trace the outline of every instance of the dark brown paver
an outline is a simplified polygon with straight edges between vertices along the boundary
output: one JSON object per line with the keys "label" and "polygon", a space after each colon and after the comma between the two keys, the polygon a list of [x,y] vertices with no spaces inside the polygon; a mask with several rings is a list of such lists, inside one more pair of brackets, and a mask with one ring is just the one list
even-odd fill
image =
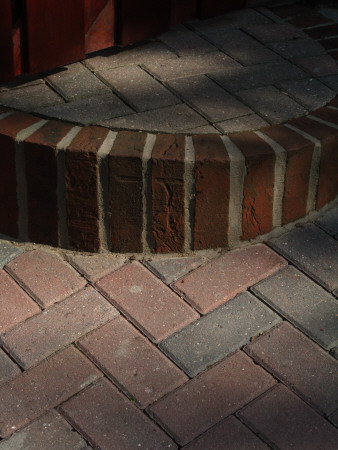
{"label": "dark brown paver", "polygon": [[284,386],[280,384],[245,408],[239,414],[240,418],[246,422],[249,426],[265,440],[278,448],[282,450],[297,449],[323,449],[328,450],[336,448],[338,433],[334,427]]}
{"label": "dark brown paver", "polygon": [[337,380],[338,362],[327,353],[305,336],[286,322],[256,340],[251,344],[245,347],[245,351],[264,367],[285,383],[306,401],[318,410],[328,415],[337,409],[338,405],[338,387]]}
{"label": "dark brown paver", "polygon": [[23,254],[18,257],[7,265],[6,269],[29,294],[42,306],[46,307],[65,298],[85,286],[86,282],[76,271],[54,255],[40,250],[35,250]]}
{"label": "dark brown paver", "polygon": [[4,346],[8,351],[21,366],[26,369],[31,367],[37,364],[48,356],[74,341],[90,331],[102,325],[115,317],[120,313],[103,297],[96,291],[92,287],[88,286],[62,302],[58,303],[47,309],[42,313],[23,323],[3,335],[1,339]]}
{"label": "dark brown paver", "polygon": [[16,376],[17,375],[21,373],[21,372],[18,366],[8,357],[4,351],[0,348],[0,385],[10,380]]}
{"label": "dark brown paver", "polygon": [[125,262],[124,256],[115,258],[110,255],[94,254],[88,255],[78,254],[66,255],[67,260],[72,264],[74,268],[80,272],[88,281],[94,282],[108,274],[116,270],[121,267]]}
{"label": "dark brown paver", "polygon": [[79,341],[79,347],[113,382],[142,408],[144,408],[181,385],[189,379],[182,372],[139,332],[123,318],[119,317]]}
{"label": "dark brown paver", "polygon": [[173,449],[177,448],[173,441],[169,438],[125,397],[107,380],[102,380],[62,405],[60,409],[70,423],[96,448],[107,450],[114,448],[121,450],[129,450],[133,448],[146,448],[150,450],[169,448]]}
{"label": "dark brown paver", "polygon": [[139,328],[154,342],[159,342],[198,318],[198,314],[193,310],[182,300],[157,278],[139,263],[135,262],[127,265],[100,280],[96,285],[101,292]]}
{"label": "dark brown paver", "polygon": [[219,306],[243,291],[248,287],[271,275],[286,265],[286,261],[273,252],[264,245],[257,245],[229,252],[193,272],[177,282],[173,286],[176,291],[184,295],[185,299],[203,314]]}
{"label": "dark brown paver", "polygon": [[52,408],[63,402],[76,393],[88,385],[102,376],[98,369],[82,355],[79,351],[72,347],[68,347],[34,368],[25,372],[14,379],[0,387],[0,437],[6,437]]}
{"label": "dark brown paver", "polygon": [[242,352],[238,351],[227,359],[201,374],[149,408],[149,412],[174,438],[181,445],[186,444],[227,416],[231,414],[261,394],[275,384],[275,380]]}

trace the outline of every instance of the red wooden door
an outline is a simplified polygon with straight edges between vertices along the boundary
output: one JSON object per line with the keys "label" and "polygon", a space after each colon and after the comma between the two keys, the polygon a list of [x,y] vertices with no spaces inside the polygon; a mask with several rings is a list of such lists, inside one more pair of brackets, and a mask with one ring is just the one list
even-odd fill
{"label": "red wooden door", "polygon": [[10,81],[14,76],[14,67],[13,48],[12,25],[11,0],[0,0],[0,81],[5,82]]}

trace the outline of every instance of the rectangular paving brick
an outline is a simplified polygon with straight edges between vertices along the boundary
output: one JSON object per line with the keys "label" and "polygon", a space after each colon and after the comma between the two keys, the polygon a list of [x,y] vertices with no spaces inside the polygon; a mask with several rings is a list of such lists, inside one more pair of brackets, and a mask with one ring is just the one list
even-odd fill
{"label": "rectangular paving brick", "polygon": [[294,40],[287,40],[276,42],[269,44],[270,48],[285,58],[288,59],[307,57],[320,55],[325,54],[325,49],[319,44],[315,41],[311,39],[298,39]]}
{"label": "rectangular paving brick", "polygon": [[54,410],[51,411],[26,427],[25,429],[16,433],[7,440],[0,441],[0,450],[6,450],[23,449],[28,450],[39,449],[58,450],[62,449],[83,450],[89,449],[86,443],[81,436],[72,429],[72,428],[61,415]]}
{"label": "rectangular paving brick", "polygon": [[38,85],[28,86],[24,88],[9,90],[0,93],[0,105],[8,106],[23,111],[31,112],[39,108],[57,105],[64,104],[64,100],[47,85],[43,84],[44,85]]}
{"label": "rectangular paving brick", "polygon": [[254,341],[245,348],[245,351],[259,363],[292,389],[308,403],[321,412],[328,415],[337,409],[338,403],[338,393],[337,376],[338,362],[316,344],[286,322],[283,322],[281,325]]}
{"label": "rectangular paving brick", "polygon": [[192,377],[226,356],[249,342],[251,338],[265,332],[282,320],[261,302],[247,292],[244,292],[216,310],[203,317],[174,335],[168,338],[160,344],[160,348],[179,366]]}
{"label": "rectangular paving brick", "polygon": [[326,291],[319,286],[292,266],[288,266],[277,274],[259,283],[251,290],[283,316],[306,334],[326,349],[330,349],[338,345],[337,327],[338,305],[336,299]]}
{"label": "rectangular paving brick", "polygon": [[310,78],[311,79],[295,80],[278,82],[276,86],[284,92],[286,92],[289,96],[302,105],[307,109],[311,111],[327,104],[331,99],[335,97],[335,92],[316,79]]}
{"label": "rectangular paving brick", "polygon": [[10,380],[22,372],[20,370],[19,368],[7,355],[0,347],[0,385]]}
{"label": "rectangular paving brick", "polygon": [[171,31],[160,35],[158,38],[163,42],[178,55],[181,57],[190,55],[199,54],[203,54],[216,51],[218,50],[215,47],[204,39],[201,38],[198,34],[193,32],[181,24],[171,29]]}
{"label": "rectangular paving brick", "polygon": [[338,206],[336,206],[329,211],[325,213],[325,215],[320,218],[316,221],[316,225],[317,225],[331,235],[334,236],[338,237]]}
{"label": "rectangular paving brick", "polygon": [[163,283],[150,272],[140,264],[135,262],[127,265],[100,280],[96,285],[101,292],[139,328],[154,342],[159,342],[198,318],[198,314],[193,310],[181,299],[175,294]]}
{"label": "rectangular paving brick", "polygon": [[79,338],[83,335],[107,322],[118,315],[118,311],[105,299],[90,286],[63,301],[45,310],[44,312],[25,322],[4,334],[1,338],[3,345],[19,364],[26,369],[34,366],[58,350]]}
{"label": "rectangular paving brick", "polygon": [[238,118],[231,119],[221,122],[217,122],[217,128],[222,132],[226,134],[234,132],[239,132],[257,130],[268,125],[266,121],[259,116],[255,114],[252,114]]}
{"label": "rectangular paving brick", "polygon": [[285,260],[272,251],[264,245],[259,244],[254,246],[228,252],[183,278],[173,285],[174,289],[185,297],[184,298],[198,310],[204,314],[231,299],[252,285],[276,272],[287,264]]}
{"label": "rectangular paving brick", "polygon": [[7,271],[41,306],[46,307],[58,301],[62,300],[75,292],[85,286],[86,282],[73,268],[56,256],[41,250],[36,250],[22,254],[6,266]]}
{"label": "rectangular paving brick", "polygon": [[170,257],[149,259],[144,261],[144,264],[157,276],[164,282],[167,284],[169,284],[185,275],[203,264],[207,260],[203,257],[198,256],[186,257],[182,256],[177,258]]}
{"label": "rectangular paving brick", "polygon": [[115,448],[122,449],[145,448],[154,449],[167,448],[178,449],[173,441],[144,414],[115,388],[111,383],[104,379],[96,383],[91,387],[62,405],[60,409],[67,419],[89,442],[94,448],[107,449]]}
{"label": "rectangular paving brick", "polygon": [[22,250],[6,241],[0,241],[0,269],[1,269],[10,261],[22,253]]}
{"label": "rectangular paving brick", "polygon": [[279,23],[277,24],[273,24],[255,25],[244,27],[244,30],[257,39],[263,43],[267,43],[286,40],[305,38],[307,37],[305,33],[293,26],[289,24],[285,23]]}
{"label": "rectangular paving brick", "polygon": [[302,69],[306,71],[311,75],[317,77],[321,76],[334,75],[338,74],[338,67],[336,62],[331,56],[327,55],[318,55],[320,56],[315,56],[303,58],[297,58],[293,61],[298,64]]}
{"label": "rectangular paving brick", "polygon": [[312,224],[309,224],[301,228],[298,228],[279,237],[270,241],[271,245],[281,254],[327,289],[331,291],[338,288],[338,242],[332,238],[319,228]]}
{"label": "rectangular paving brick", "polygon": [[252,430],[260,435],[265,440],[273,445],[273,448],[278,448],[282,450],[287,450],[291,448],[304,449],[333,449],[337,447],[338,434],[337,430],[327,421],[291,392],[284,386],[280,384],[279,385],[245,408],[239,413],[239,417],[250,426]]}
{"label": "rectangular paving brick", "polygon": [[252,360],[239,351],[228,358],[187,383],[182,387],[160,400],[149,408],[150,415],[167,430],[180,445],[186,444],[223,419],[236,411],[264,392],[276,383],[274,379],[260,367],[254,364]]}
{"label": "rectangular paving brick", "polygon": [[82,355],[79,351],[71,346],[39,364],[34,368],[25,372],[18,376],[13,380],[0,387],[0,437],[7,437],[15,431],[37,418],[46,411],[60,404],[102,376],[98,369]]}
{"label": "rectangular paving brick", "polygon": [[123,266],[125,262],[125,258],[118,256],[116,257],[111,254],[106,255],[102,254],[85,254],[75,253],[66,255],[66,257],[70,264],[77,270],[89,281],[94,282],[98,280],[104,276]]}
{"label": "rectangular paving brick", "polygon": [[119,317],[83,338],[78,343],[81,350],[130,398],[134,400],[139,407],[144,408],[184,383],[188,378],[147,339],[123,318]]}
{"label": "rectangular paving brick", "polygon": [[0,335],[21,322],[34,315],[39,313],[41,311],[39,307],[18,285],[4,270],[0,270]]}

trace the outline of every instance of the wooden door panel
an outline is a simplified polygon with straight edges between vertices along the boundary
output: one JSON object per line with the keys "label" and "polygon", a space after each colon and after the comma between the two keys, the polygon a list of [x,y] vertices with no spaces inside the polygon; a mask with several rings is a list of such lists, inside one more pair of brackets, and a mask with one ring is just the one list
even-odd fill
{"label": "wooden door panel", "polygon": [[78,60],[84,58],[85,54],[84,15],[84,7],[83,0],[26,0],[26,34],[25,38],[27,55],[26,53],[27,71],[30,73],[36,73],[61,66]]}
{"label": "wooden door panel", "polygon": [[200,18],[203,19],[209,18],[215,16],[224,14],[230,11],[243,8],[246,4],[246,0],[200,0]]}
{"label": "wooden door panel", "polygon": [[12,33],[12,21],[11,4],[11,0],[0,0],[0,82],[6,82],[11,80],[14,76],[13,44]]}
{"label": "wooden door panel", "polygon": [[[86,18],[85,54],[113,46],[115,42],[114,30],[115,16],[114,0],[92,0],[86,0],[87,3],[85,12]],[[99,6],[102,7],[99,11]]]}
{"label": "wooden door panel", "polygon": [[96,20],[102,11],[105,6],[107,2],[107,0],[84,0],[85,10],[84,15],[85,13],[85,30],[86,34],[87,32]]}
{"label": "wooden door panel", "polygon": [[171,0],[171,26],[174,26],[178,24],[186,22],[193,19],[197,18],[198,14],[198,0]]}

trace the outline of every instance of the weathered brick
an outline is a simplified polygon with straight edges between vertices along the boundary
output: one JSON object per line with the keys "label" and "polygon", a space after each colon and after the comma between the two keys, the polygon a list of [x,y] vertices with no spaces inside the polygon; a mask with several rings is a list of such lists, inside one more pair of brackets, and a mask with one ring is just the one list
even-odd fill
{"label": "weathered brick", "polygon": [[287,81],[279,82],[277,85],[283,92],[287,92],[290,96],[306,108],[307,110],[312,111],[326,104],[335,96],[335,92],[329,88],[319,81],[313,78],[308,79]]}
{"label": "weathered brick", "polygon": [[74,268],[80,272],[88,281],[94,282],[124,265],[125,261],[125,257],[115,257],[112,255],[97,254],[87,255],[78,253],[69,255],[71,254],[66,255],[68,261],[72,264]]}
{"label": "weathered brick", "polygon": [[275,126],[264,128],[261,131],[285,149],[287,153],[282,212],[282,226],[305,216],[307,212],[307,202],[309,183],[309,178],[314,144],[299,134],[288,128],[282,125],[273,125]]}
{"label": "weathered brick", "polygon": [[229,300],[246,289],[246,288],[271,275],[286,265],[286,261],[264,245],[260,244],[228,252],[178,281],[173,285],[174,289],[184,296],[184,298],[198,310],[204,314]]}
{"label": "weathered brick", "polygon": [[217,128],[227,135],[227,133],[248,131],[257,130],[269,124],[259,116],[255,114],[249,115],[217,123]]}
{"label": "weathered brick", "polygon": [[[215,47],[205,40],[201,38],[198,34],[193,32],[186,27],[182,25],[178,25],[172,30],[159,36],[159,39],[176,52],[180,56],[187,56],[197,54],[201,55],[207,53],[218,50]],[[187,5],[187,0],[183,6],[181,1],[174,0],[174,4],[178,6],[183,7]],[[178,23],[183,23],[187,21],[183,20],[182,21],[178,21]],[[193,4],[193,1],[190,0],[190,3]]]}
{"label": "weathered brick", "polygon": [[26,369],[34,366],[55,352],[79,338],[83,335],[102,325],[117,316],[118,312],[113,306],[90,286],[85,289],[78,292],[67,299],[49,308],[42,313],[27,321],[19,325],[15,329],[10,330],[1,337],[1,342],[7,350],[22,367]]}
{"label": "weathered brick", "polygon": [[0,187],[0,232],[13,237],[18,237],[18,227],[17,223],[19,214],[17,202],[16,183],[15,150],[15,137],[20,131],[31,126],[41,119],[25,114],[17,113],[6,118],[0,121],[0,164],[1,168]]}
{"label": "weathered brick", "polygon": [[154,342],[159,342],[175,332],[181,329],[199,317],[197,313],[191,309],[188,305],[175,294],[163,283],[140,264],[135,262],[127,265],[100,280],[96,284],[99,290],[140,329]]}
{"label": "weathered brick", "polygon": [[186,372],[192,377],[214,363],[222,359],[248,342],[253,337],[269,329],[281,320],[278,316],[248,292],[241,294],[216,310],[203,317],[167,339],[160,344],[160,348]]}
{"label": "weathered brick", "polygon": [[270,243],[276,250],[298,267],[304,272],[309,275],[327,289],[331,291],[338,288],[338,242],[323,231],[312,224],[309,224],[304,227],[295,229],[290,232],[285,234],[278,238],[270,240]]}
{"label": "weathered brick", "polygon": [[296,58],[294,62],[311,75],[316,77],[330,75],[338,73],[338,68],[336,63],[332,57],[326,54],[327,55],[323,55],[301,58]]}
{"label": "weathered brick", "polygon": [[328,233],[333,236],[338,236],[338,206],[333,207],[330,211],[326,212],[324,216],[320,217],[315,223],[319,226]]}
{"label": "weathered brick", "polygon": [[305,33],[309,35],[312,39],[321,39],[338,35],[338,23],[333,23],[335,24],[329,24],[322,26],[313,28],[305,31]]}
{"label": "weathered brick", "polygon": [[13,89],[6,91],[0,92],[0,100],[1,104],[23,111],[31,112],[39,108],[51,105],[63,104],[64,100],[48,86],[43,83],[36,85],[28,85],[19,89]]}
{"label": "weathered brick", "polygon": [[19,248],[4,240],[2,242],[0,239],[0,269],[1,269],[10,261],[22,253],[22,249]]}
{"label": "weathered brick", "polygon": [[130,398],[135,400],[139,407],[144,408],[178,387],[189,379],[183,373],[139,332],[123,318],[119,317],[80,340],[78,344],[81,350]]}
{"label": "weathered brick", "polygon": [[7,437],[15,431],[41,415],[46,411],[60,404],[88,385],[102,376],[98,369],[91,363],[78,351],[71,346],[39,364],[34,368],[25,372],[18,376],[13,380],[0,387],[0,396],[2,400],[0,406],[0,437]]}
{"label": "weathered brick", "polygon": [[57,192],[57,173],[56,150],[57,145],[61,140],[71,129],[72,125],[54,121],[49,121],[25,141],[24,151],[26,168],[27,190],[28,224],[28,230],[30,241],[58,246],[58,215]]}
{"label": "weathered brick", "polygon": [[98,182],[97,153],[104,141],[108,133],[107,129],[96,127],[86,127],[81,130],[66,150],[65,154],[66,174],[66,199],[68,235],[71,247],[81,250],[94,252],[99,250],[100,246],[99,227],[99,212],[98,201],[99,201]]}
{"label": "weathered brick", "polygon": [[65,403],[60,407],[61,411],[72,425],[87,439],[94,448],[113,448],[128,449],[140,447],[147,448],[169,448],[176,449],[177,447],[171,439],[153,423],[127,399],[110,383],[106,380],[101,380],[91,387]]}
{"label": "weathered brick", "polygon": [[322,46],[313,40],[308,38],[304,39],[289,40],[270,43],[269,47],[286,59],[300,58],[321,55],[326,53]]}
{"label": "weathered brick", "polygon": [[[331,20],[325,17],[321,14],[311,11],[307,10],[307,12],[305,9],[304,13],[298,16],[288,20],[288,24],[289,23],[299,28],[306,28],[315,27],[318,25],[325,24]],[[314,30],[304,30],[305,33],[310,34],[309,32]],[[323,27],[319,27],[317,28],[321,28]]]}
{"label": "weathered brick", "polygon": [[285,40],[297,39],[307,37],[302,31],[291,25],[286,23],[256,25],[245,27],[244,30],[257,39],[263,43],[267,43]]}
{"label": "weathered brick", "polygon": [[197,256],[187,257],[182,256],[177,258],[169,257],[159,259],[157,258],[151,259],[144,261],[144,264],[157,276],[163,281],[167,284],[169,284],[185,275],[195,269],[201,265],[205,262],[205,258]]}
{"label": "weathered brick", "polygon": [[230,184],[230,160],[225,147],[219,136],[213,135],[208,135],[204,136],[194,136],[193,141],[195,152],[195,194],[193,242],[193,248],[198,250],[208,248],[226,247],[228,240],[227,231],[228,233]]}
{"label": "weathered brick", "polygon": [[40,308],[38,306],[13,280],[4,270],[0,270],[0,335],[14,326],[31,316],[40,312]]}
{"label": "weathered brick", "polygon": [[242,239],[247,240],[268,232],[272,230],[274,181],[275,156],[274,149],[253,132],[243,132],[245,133],[231,134],[230,137],[237,147],[241,150],[245,157],[247,171],[244,182],[243,199],[242,228]]}
{"label": "weathered brick", "polygon": [[154,251],[163,253],[170,252],[181,252],[184,247],[185,215],[184,185],[184,169],[185,147],[185,140],[184,136],[159,134],[156,139],[152,154],[152,234],[154,242]]}
{"label": "weathered brick", "polygon": [[110,221],[110,250],[117,252],[142,252],[142,235],[143,219],[142,186],[143,182],[142,173],[142,157],[146,139],[146,134],[133,132],[119,132],[109,156],[110,184],[109,193],[110,197],[109,201]]}
{"label": "weathered brick", "polygon": [[319,448],[323,447],[328,449],[336,447],[338,436],[337,430],[306,404],[284,386],[280,384],[257,400],[253,402],[239,413],[240,418],[267,441],[277,448],[283,449],[296,448],[300,449]]}
{"label": "weathered brick", "polygon": [[[21,373],[21,372],[18,366],[8,357],[4,351],[0,348],[0,385],[10,380],[16,376]],[[0,449],[1,447],[1,442],[0,444]]]}
{"label": "weathered brick", "polygon": [[337,409],[337,401],[338,387],[336,381],[336,375],[338,367],[338,362],[335,360],[326,352],[285,321],[281,325],[256,340],[251,344],[245,347],[245,351],[257,361],[261,365],[291,388],[307,402],[321,412],[328,415]]}
{"label": "weathered brick", "polygon": [[45,252],[41,250],[35,250],[23,254],[18,257],[7,265],[6,269],[27,292],[40,304],[44,307],[48,306],[67,297],[83,287],[86,283],[84,279],[72,268],[57,257],[50,253]]}
{"label": "weathered brick", "polygon": [[317,41],[327,50],[336,50],[338,47],[338,38],[336,37],[332,38],[329,38]]}
{"label": "weathered brick", "polygon": [[275,380],[242,352],[238,352],[206,371],[163,399],[157,402],[149,408],[150,415],[167,430],[180,445],[186,444],[218,422],[239,409],[275,384]]}

